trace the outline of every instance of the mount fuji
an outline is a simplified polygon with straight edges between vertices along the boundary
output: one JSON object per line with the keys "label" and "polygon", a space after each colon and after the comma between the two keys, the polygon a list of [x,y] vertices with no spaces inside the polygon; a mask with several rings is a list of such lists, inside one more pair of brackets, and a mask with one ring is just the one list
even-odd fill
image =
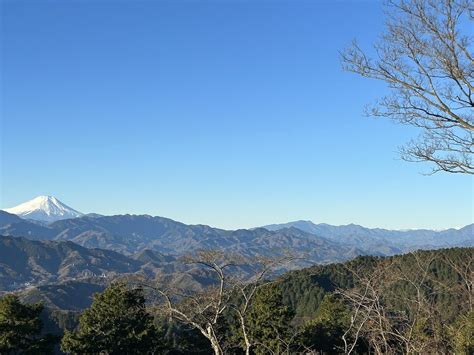
{"label": "mount fuji", "polygon": [[83,216],[83,213],[79,212],[68,206],[52,196],[40,196],[11,208],[2,209],[4,211],[13,214],[25,219],[29,219],[39,221],[48,222],[48,223],[60,220],[75,218]]}

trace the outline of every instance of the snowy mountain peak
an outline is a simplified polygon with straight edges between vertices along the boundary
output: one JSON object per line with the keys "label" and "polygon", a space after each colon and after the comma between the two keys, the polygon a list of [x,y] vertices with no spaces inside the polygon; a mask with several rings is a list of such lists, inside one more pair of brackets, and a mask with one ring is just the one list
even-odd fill
{"label": "snowy mountain peak", "polygon": [[83,214],[66,205],[54,197],[52,196],[38,196],[38,197],[11,208],[4,209],[6,212],[17,215],[23,218],[49,222],[65,219],[76,218],[82,216]]}

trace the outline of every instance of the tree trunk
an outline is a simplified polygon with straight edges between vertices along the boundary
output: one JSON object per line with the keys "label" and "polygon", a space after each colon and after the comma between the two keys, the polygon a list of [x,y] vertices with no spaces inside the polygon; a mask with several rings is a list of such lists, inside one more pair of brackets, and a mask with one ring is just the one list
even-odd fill
{"label": "tree trunk", "polygon": [[211,343],[211,345],[215,355],[223,355],[223,352],[218,341],[216,337],[213,329],[211,325],[208,325],[206,331],[207,329],[207,335],[205,334]]}
{"label": "tree trunk", "polygon": [[242,316],[239,311],[239,315],[241,323],[241,327],[245,344],[245,353],[246,355],[250,355],[250,350],[251,346],[250,342],[248,338],[247,332],[245,324],[245,320],[243,316]]}
{"label": "tree trunk", "polygon": [[223,353],[220,348],[219,344],[212,340],[211,341],[211,345],[213,349],[215,355],[222,355]]}

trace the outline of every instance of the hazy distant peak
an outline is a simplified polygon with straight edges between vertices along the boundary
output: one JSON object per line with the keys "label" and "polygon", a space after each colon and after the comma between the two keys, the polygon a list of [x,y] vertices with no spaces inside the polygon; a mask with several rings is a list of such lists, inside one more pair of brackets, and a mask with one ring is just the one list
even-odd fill
{"label": "hazy distant peak", "polygon": [[49,222],[65,219],[75,218],[83,216],[82,213],[66,205],[53,196],[38,196],[38,197],[11,208],[3,209],[9,213],[14,214],[23,218]]}

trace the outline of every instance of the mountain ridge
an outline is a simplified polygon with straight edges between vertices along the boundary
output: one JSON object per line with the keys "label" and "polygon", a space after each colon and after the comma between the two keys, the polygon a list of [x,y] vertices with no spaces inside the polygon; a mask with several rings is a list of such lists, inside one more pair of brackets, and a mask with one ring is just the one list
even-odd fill
{"label": "mountain ridge", "polygon": [[[368,228],[354,224],[335,226],[323,223],[319,224],[303,220],[251,229],[226,230],[201,224],[189,225],[168,218],[157,216],[128,214],[122,215],[107,216],[91,213],[85,215],[64,204],[52,196],[41,196],[10,209],[0,211],[0,234],[9,236],[24,237],[34,240],[46,240],[71,241],[84,247],[107,249],[127,255],[131,255],[148,249],[162,254],[181,255],[201,249],[215,249],[240,253],[246,256],[261,256],[276,257],[288,249],[299,255],[305,255],[311,263],[324,263],[344,260],[359,255],[392,255],[419,249],[431,249],[460,246],[474,246],[474,225],[469,225],[459,229],[451,229],[443,231],[423,230],[412,230],[406,231],[377,228]],[[21,218],[7,212],[14,210]]]}
{"label": "mountain ridge", "polygon": [[374,243],[384,243],[388,246],[393,246],[404,249],[403,247],[409,250],[419,249],[428,249],[455,246],[470,246],[474,245],[474,224],[470,224],[460,228],[452,228],[440,231],[425,229],[401,230],[393,230],[381,228],[369,228],[354,224],[350,224],[338,226],[323,223],[317,224],[310,221],[300,220],[281,224],[268,225],[261,227],[271,231],[276,231],[290,227],[298,228],[309,233],[321,236],[332,241],[336,241],[350,245],[359,245],[363,243],[371,245]]}
{"label": "mountain ridge", "polygon": [[258,255],[271,257],[280,255],[287,250],[291,250],[299,254],[305,253],[311,262],[327,262],[335,260],[345,260],[365,252],[338,245],[321,237],[315,236],[297,229],[272,232],[265,229],[228,231],[203,225],[187,225],[167,218],[146,216],[128,215],[118,215],[94,218],[83,217],[53,222],[46,226],[39,225],[25,221],[0,226],[0,235],[23,237],[35,240],[42,240],[71,241],[87,248],[99,248],[112,250],[128,255],[136,253],[146,249],[150,249],[163,254],[182,255],[201,249],[217,249],[225,251],[240,253],[247,256],[254,256]]}
{"label": "mountain ridge", "polygon": [[418,249],[431,249],[460,246],[474,246],[474,225],[469,225],[457,230],[453,229],[440,232],[426,230],[404,231],[393,231],[381,229],[371,229],[356,225],[336,226],[325,224],[316,225],[309,222],[303,222],[309,227],[305,229],[301,224],[285,224],[272,227],[234,230],[225,230],[204,225],[189,225],[163,217],[144,215],[85,216],[57,221],[44,225],[32,223],[12,216],[13,220],[3,212],[0,216],[0,234],[27,238],[35,240],[70,240],[84,247],[107,249],[129,255],[148,249],[165,254],[180,255],[200,249],[217,249],[236,252],[251,256],[259,255],[274,256],[287,250],[308,255],[311,262],[320,263],[342,260],[359,255],[391,255]]}

